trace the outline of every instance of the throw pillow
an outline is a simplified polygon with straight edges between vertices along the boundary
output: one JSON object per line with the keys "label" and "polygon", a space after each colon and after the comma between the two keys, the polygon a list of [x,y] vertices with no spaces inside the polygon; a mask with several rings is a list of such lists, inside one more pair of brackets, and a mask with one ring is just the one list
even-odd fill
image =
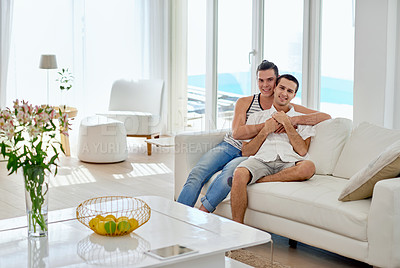
{"label": "throw pillow", "polygon": [[352,121],[348,119],[342,118],[336,118],[334,119],[326,120],[316,125],[315,129],[316,133],[312,139],[308,153],[311,161],[313,161],[316,167],[316,174],[323,175],[331,175],[335,167],[341,152],[346,142],[350,135],[352,128]]}
{"label": "throw pillow", "polygon": [[373,188],[378,181],[382,180],[397,177],[400,173],[400,140],[389,146],[389,147],[377,157],[369,163],[369,165],[359,171],[351,177],[346,186],[339,197],[339,201],[349,201],[358,200],[371,197],[373,192]]}
{"label": "throw pillow", "polygon": [[364,122],[358,125],[352,132],[341,153],[333,172],[333,176],[349,179],[359,171],[365,167],[388,147],[395,142],[400,140],[400,130],[395,130],[382,127],[370,123]]}

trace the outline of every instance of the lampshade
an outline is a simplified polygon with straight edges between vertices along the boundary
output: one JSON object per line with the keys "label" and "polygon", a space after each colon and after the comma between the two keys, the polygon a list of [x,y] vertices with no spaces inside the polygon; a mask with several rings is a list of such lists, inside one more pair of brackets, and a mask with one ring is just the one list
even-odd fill
{"label": "lampshade", "polygon": [[39,68],[44,69],[57,69],[57,66],[56,55],[41,55]]}

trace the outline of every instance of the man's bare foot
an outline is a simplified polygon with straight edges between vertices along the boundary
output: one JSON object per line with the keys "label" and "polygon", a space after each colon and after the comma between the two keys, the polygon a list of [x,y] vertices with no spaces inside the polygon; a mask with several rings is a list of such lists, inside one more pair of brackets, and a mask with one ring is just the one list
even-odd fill
{"label": "man's bare foot", "polygon": [[202,205],[201,206],[199,209],[200,210],[207,213],[211,213]]}

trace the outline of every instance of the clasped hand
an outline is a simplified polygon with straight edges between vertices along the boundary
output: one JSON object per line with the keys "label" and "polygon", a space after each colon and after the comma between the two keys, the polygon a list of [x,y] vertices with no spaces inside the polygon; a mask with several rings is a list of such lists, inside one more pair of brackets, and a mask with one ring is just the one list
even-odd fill
{"label": "clasped hand", "polygon": [[278,134],[287,132],[286,131],[284,125],[285,124],[292,124],[296,129],[296,126],[292,123],[291,119],[285,112],[281,111],[274,113],[271,118],[265,121],[265,127],[267,127],[270,131]]}

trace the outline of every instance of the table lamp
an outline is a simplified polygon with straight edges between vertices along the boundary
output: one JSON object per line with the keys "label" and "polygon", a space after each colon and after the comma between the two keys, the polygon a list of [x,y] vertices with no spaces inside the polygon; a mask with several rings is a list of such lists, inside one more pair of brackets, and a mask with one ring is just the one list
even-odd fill
{"label": "table lamp", "polygon": [[57,69],[57,66],[56,55],[52,55],[46,54],[48,55],[41,55],[39,67],[41,69],[47,69],[47,103],[49,106],[49,69]]}

